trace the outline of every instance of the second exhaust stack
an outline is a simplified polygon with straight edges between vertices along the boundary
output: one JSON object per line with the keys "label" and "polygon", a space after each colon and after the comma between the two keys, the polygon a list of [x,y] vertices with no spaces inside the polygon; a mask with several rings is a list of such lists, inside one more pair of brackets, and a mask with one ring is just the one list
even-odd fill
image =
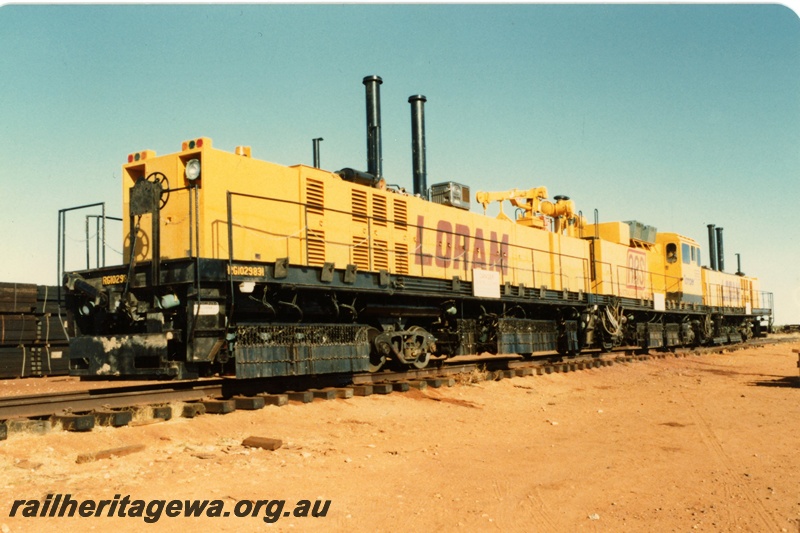
{"label": "second exhaust stack", "polygon": [[724,271],[724,259],[723,236],[723,227],[716,227],[716,236],[717,258],[717,269],[720,271]]}
{"label": "second exhaust stack", "polygon": [[413,191],[415,195],[419,195],[422,199],[427,199],[426,145],[425,138],[424,103],[428,100],[422,95],[414,95],[409,97],[408,101],[411,105],[412,154],[413,176]]}

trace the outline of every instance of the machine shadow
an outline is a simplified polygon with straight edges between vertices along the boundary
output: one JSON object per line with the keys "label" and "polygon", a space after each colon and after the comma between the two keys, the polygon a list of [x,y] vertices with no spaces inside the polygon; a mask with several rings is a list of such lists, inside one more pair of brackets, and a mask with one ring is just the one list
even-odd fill
{"label": "machine shadow", "polygon": [[778,379],[770,380],[765,380],[749,382],[748,385],[752,386],[769,387],[792,388],[800,388],[800,376],[786,376]]}

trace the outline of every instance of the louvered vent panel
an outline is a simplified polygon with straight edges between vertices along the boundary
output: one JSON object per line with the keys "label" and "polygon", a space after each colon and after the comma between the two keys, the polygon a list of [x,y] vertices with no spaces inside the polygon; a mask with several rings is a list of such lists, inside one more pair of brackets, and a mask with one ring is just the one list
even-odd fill
{"label": "louvered vent panel", "polygon": [[397,243],[395,246],[395,272],[398,274],[408,274],[408,268],[409,264],[408,257],[408,249],[406,244]]}
{"label": "louvered vent panel", "polygon": [[352,210],[352,221],[367,223],[367,195],[366,191],[355,189],[351,192]]}
{"label": "louvered vent panel", "polygon": [[308,236],[308,266],[322,266],[325,262],[325,232],[318,230],[309,231]]}
{"label": "louvered vent panel", "polygon": [[387,225],[387,201],[386,197],[374,193],[373,198],[373,221],[375,225],[386,227]]}
{"label": "louvered vent panel", "polygon": [[354,264],[356,264],[359,270],[369,271],[369,253],[368,242],[366,238],[362,236],[353,236],[352,240],[353,244],[353,258]]}
{"label": "louvered vent panel", "polygon": [[308,208],[308,213],[320,214],[320,215],[324,214],[324,186],[323,182],[308,177],[306,185],[306,201]]}
{"label": "louvered vent panel", "polygon": [[406,229],[407,225],[407,205],[405,201],[396,199],[394,201],[394,223],[396,228],[401,229]]}
{"label": "louvered vent panel", "polygon": [[373,239],[373,262],[374,270],[389,270],[389,258],[387,241],[383,240]]}

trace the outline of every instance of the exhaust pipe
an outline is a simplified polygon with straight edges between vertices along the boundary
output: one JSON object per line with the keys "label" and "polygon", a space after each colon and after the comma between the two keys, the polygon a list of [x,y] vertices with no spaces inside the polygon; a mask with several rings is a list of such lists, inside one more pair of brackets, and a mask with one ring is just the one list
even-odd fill
{"label": "exhaust pipe", "polygon": [[313,164],[314,168],[320,168],[320,141],[325,140],[322,138],[315,138],[311,141],[313,141]]}
{"label": "exhaust pipe", "polygon": [[411,105],[412,137],[413,191],[415,195],[419,195],[422,199],[427,199],[426,147],[425,138],[424,103],[428,100],[422,95],[414,95],[409,97],[408,101]]}
{"label": "exhaust pipe", "polygon": [[724,261],[723,238],[723,227],[716,227],[717,252],[717,262],[719,271],[724,271]]}
{"label": "exhaust pipe", "polygon": [[717,251],[715,235],[715,224],[708,224],[709,248],[709,252],[710,270],[717,270]]}
{"label": "exhaust pipe", "polygon": [[363,78],[363,83],[366,88],[367,143],[367,172],[379,179],[382,178],[382,159],[381,136],[380,99],[380,90],[379,88],[382,83],[382,79],[378,76],[373,75]]}

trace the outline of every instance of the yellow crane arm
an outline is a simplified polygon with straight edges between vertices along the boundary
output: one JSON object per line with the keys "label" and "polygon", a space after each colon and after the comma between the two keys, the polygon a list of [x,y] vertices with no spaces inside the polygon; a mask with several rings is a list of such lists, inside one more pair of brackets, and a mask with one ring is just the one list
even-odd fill
{"label": "yellow crane arm", "polygon": [[501,212],[502,210],[502,202],[508,200],[517,207],[526,208],[529,202],[546,198],[548,194],[546,187],[539,187],[526,190],[512,189],[508,191],[492,192],[480,191],[476,193],[476,200],[484,207],[484,214],[489,204],[496,201],[501,203]]}
{"label": "yellow crane arm", "polygon": [[559,233],[568,228],[578,229],[584,226],[584,218],[577,215],[574,202],[567,197],[561,196],[554,198],[555,202],[546,200],[548,193],[546,187],[539,187],[526,190],[513,189],[506,191],[497,191],[493,192],[479,191],[475,194],[476,201],[482,205],[485,213],[489,204],[497,201],[500,205],[500,212],[496,218],[504,220],[512,220],[502,211],[502,203],[507,200],[516,207],[524,210],[524,214],[517,217],[516,222],[529,226],[545,229],[545,222],[542,215],[553,218],[555,222],[555,231]]}

